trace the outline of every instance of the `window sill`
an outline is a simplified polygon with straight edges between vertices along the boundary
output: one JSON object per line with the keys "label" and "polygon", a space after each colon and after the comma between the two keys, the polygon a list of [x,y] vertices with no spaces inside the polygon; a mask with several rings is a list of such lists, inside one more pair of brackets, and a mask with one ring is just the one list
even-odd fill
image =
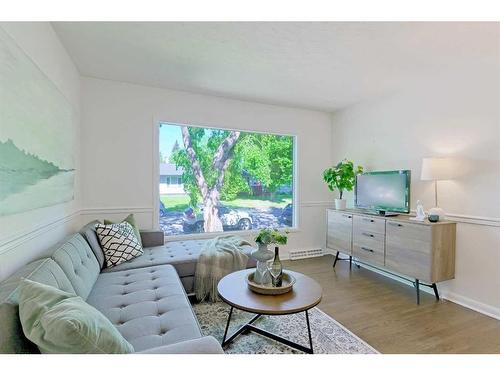
{"label": "window sill", "polygon": [[[210,239],[214,238],[218,236],[231,235],[235,235],[240,236],[244,238],[251,237],[256,237],[261,230],[254,229],[256,230],[236,231],[232,231],[212,233],[197,233],[177,235],[164,235],[165,242],[179,241],[194,240],[199,240]],[[279,230],[286,230],[290,233],[295,233],[300,232],[300,228],[296,227],[291,227],[289,228],[279,228]]]}

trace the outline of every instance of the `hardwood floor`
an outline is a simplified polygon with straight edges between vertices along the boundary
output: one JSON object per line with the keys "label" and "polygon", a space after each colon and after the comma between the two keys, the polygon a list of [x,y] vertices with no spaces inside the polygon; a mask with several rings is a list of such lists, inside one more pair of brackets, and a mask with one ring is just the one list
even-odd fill
{"label": "hardwood floor", "polygon": [[382,353],[500,353],[500,321],[486,316],[448,301],[442,300],[437,302],[432,294],[421,293],[421,304],[416,306],[414,289],[410,286],[383,276],[362,267],[349,269],[349,262],[339,261],[334,271],[332,267],[334,256],[329,255],[321,257],[285,262],[283,267],[306,274],[320,283],[323,289],[323,299],[318,307]]}

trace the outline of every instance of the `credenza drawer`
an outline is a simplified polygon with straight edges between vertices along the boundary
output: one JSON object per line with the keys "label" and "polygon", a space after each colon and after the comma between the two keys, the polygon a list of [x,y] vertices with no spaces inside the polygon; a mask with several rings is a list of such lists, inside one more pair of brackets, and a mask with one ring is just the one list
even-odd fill
{"label": "credenza drawer", "polygon": [[375,246],[362,245],[359,243],[353,243],[353,248],[352,255],[357,258],[368,263],[377,265],[384,266],[385,262],[384,261],[384,248],[380,249],[379,247]]}
{"label": "credenza drawer", "polygon": [[328,210],[327,219],[327,247],[334,250],[341,251],[345,253],[350,254],[352,250],[352,215],[341,212],[337,212],[332,210]]}
{"label": "credenza drawer", "polygon": [[372,217],[355,215],[353,218],[353,227],[354,231],[367,231],[372,233],[376,233],[384,235],[385,233],[385,220],[383,219]]}
{"label": "credenza drawer", "polygon": [[423,241],[431,243],[431,227],[425,225],[410,223],[404,223],[397,221],[387,220],[386,225],[386,235],[389,236],[401,238],[405,240],[405,241],[409,239]]}
{"label": "credenza drawer", "polygon": [[385,238],[384,234],[375,233],[366,231],[354,230],[353,233],[353,245],[357,245],[361,247],[367,247],[383,253],[385,246]]}

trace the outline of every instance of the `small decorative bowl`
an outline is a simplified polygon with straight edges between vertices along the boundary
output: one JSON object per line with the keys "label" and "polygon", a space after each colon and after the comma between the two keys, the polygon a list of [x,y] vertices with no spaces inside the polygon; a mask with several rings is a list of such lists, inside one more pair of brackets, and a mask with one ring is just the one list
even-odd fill
{"label": "small decorative bowl", "polygon": [[255,283],[254,281],[254,272],[248,274],[246,279],[249,289],[256,293],[266,295],[278,295],[287,293],[291,291],[296,280],[293,276],[283,271],[282,278],[282,286],[276,287],[271,284],[267,284],[263,285]]}
{"label": "small decorative bowl", "polygon": [[439,215],[432,214],[428,216],[429,221],[432,222],[438,222],[439,220]]}

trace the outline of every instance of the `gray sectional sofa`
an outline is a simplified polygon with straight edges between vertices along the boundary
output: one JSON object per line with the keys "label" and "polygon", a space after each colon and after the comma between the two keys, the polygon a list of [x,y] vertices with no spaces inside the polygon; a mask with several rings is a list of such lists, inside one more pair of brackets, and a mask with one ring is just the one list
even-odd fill
{"label": "gray sectional sofa", "polygon": [[[0,284],[0,353],[38,353],[37,347],[24,337],[19,319],[17,300],[17,291],[20,281],[24,278],[47,284],[78,295],[104,314],[117,328],[122,335],[134,348],[137,353],[223,353],[220,344],[212,337],[203,337],[187,295],[193,291],[194,272],[203,241],[177,241],[164,244],[163,232],[141,231],[141,237],[145,251],[143,255],[112,268],[106,268],[103,254],[93,228],[94,223],[90,223],[78,233],[71,236],[53,251],[51,257],[38,260],[26,265]],[[249,253],[253,248],[245,247],[244,251]]]}

